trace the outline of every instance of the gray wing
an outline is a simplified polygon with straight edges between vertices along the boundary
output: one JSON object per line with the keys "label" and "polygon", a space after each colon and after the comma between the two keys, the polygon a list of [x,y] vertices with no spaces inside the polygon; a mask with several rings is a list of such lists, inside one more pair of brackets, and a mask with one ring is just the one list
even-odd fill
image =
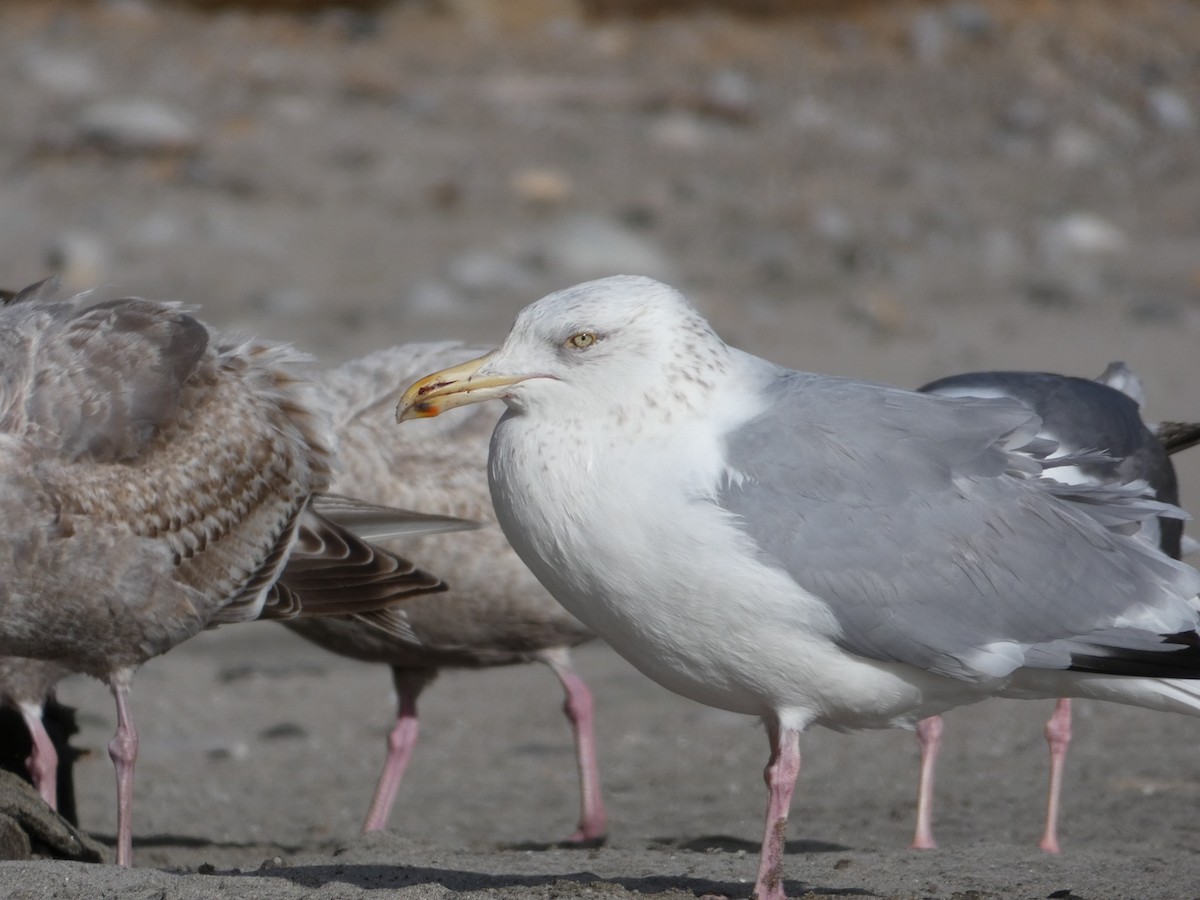
{"label": "gray wing", "polygon": [[208,329],[173,305],[131,299],[106,301],[89,305],[85,297],[62,302],[46,302],[36,298],[14,300],[0,311],[0,426],[7,433],[18,434],[69,462],[86,456],[97,461],[119,461],[137,457],[159,426],[177,414],[183,386],[208,346]]}
{"label": "gray wing", "polygon": [[945,675],[973,680],[1005,675],[1021,665],[1068,668],[1076,656],[1098,657],[1163,650],[1161,636],[1194,629],[1197,615],[1189,600],[1200,590],[1200,574],[1121,534],[1122,523],[1162,513],[1163,505],[1140,499],[1117,487],[1087,492],[1038,478],[1044,445],[1033,438],[1040,423],[1027,407],[1011,401],[946,398],[792,372],[768,387],[769,411],[727,435],[727,461],[732,474],[717,498],[752,538],[764,557],[829,605],[842,631],[836,638],[844,649],[870,658],[907,663]]}
{"label": "gray wing", "polygon": [[[1122,363],[1114,361],[1097,381],[1052,373],[1008,371],[966,373],[937,380],[917,390],[949,396],[1004,397],[1026,404],[1042,418],[1041,435],[1057,442],[1061,452],[1076,455],[1088,449],[1100,450],[1105,455],[1093,461],[1075,463],[1073,476],[1067,479],[1050,469],[1048,476],[1059,480],[1085,480],[1099,484],[1143,480],[1151,486],[1155,499],[1172,504],[1178,503],[1179,495],[1175,471],[1166,449],[1142,421],[1138,408],[1144,397],[1139,378]],[[1142,530],[1139,536],[1178,560],[1181,554],[1182,522],[1164,518]]]}

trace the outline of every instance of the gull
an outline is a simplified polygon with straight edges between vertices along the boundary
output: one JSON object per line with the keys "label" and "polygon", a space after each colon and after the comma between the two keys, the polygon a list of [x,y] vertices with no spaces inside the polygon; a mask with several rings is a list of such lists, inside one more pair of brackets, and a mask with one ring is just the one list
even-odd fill
{"label": "gull", "polygon": [[257,341],[226,341],[176,305],[139,299],[106,299],[94,292],[56,300],[54,285],[41,284],[9,296],[0,310],[0,612],[0,654],[42,660],[107,682],[117,703],[117,729],[109,748],[117,775],[117,864],[132,864],[132,792],[138,741],[127,698],[133,673],[140,665],[209,626],[250,620],[336,613],[370,616],[409,595],[443,590],[441,580],[360,539],[336,520],[379,519],[380,510],[320,494],[330,483],[335,451],[325,409],[298,366],[306,360],[288,347]]}
{"label": "gull", "polygon": [[428,417],[458,406],[499,397],[508,407],[491,438],[489,476],[495,512],[510,543],[554,597],[649,678],[700,703],[764,719],[772,754],[765,769],[769,807],[754,894],[761,900],[784,898],[784,835],[800,762],[799,735],[812,724],[842,730],[914,726],[920,719],[990,697],[1090,697],[1200,716],[1200,644],[1197,604],[1200,573],[1123,533],[1148,517],[1179,512],[1142,496],[1137,485],[1065,485],[1040,477],[1053,444],[1036,437],[1039,421],[1026,406],[1014,402],[946,397],[791,370],[727,346],[680,292],[649,278],[619,275],[556,292],[522,310],[501,347],[479,359],[427,376],[408,387],[397,409],[397,419]]}
{"label": "gull", "polygon": [[[997,371],[967,373],[943,378],[925,385],[917,390],[946,396],[1007,399],[1025,404],[1042,419],[1038,435],[1056,442],[1058,449],[1049,458],[1064,456],[1082,457],[1091,451],[1103,451],[1103,457],[1045,469],[1045,476],[1061,482],[1099,486],[1113,482],[1144,481],[1155,499],[1175,506],[1179,499],[1176,475],[1167,447],[1140,415],[1145,395],[1139,378],[1122,362],[1112,362],[1096,380],[1043,372]],[[1058,824],[1063,771],[1071,736],[1071,699],[1060,697],[1044,730],[1051,758],[1045,827],[1038,846],[1048,853],[1059,853]],[[921,756],[916,825],[912,847],[916,849],[936,848],[932,827],[934,771],[944,728],[940,715],[916,723]],[[1139,523],[1135,536],[1176,559],[1181,558],[1183,522],[1178,517],[1151,517]],[[1183,442],[1174,441],[1171,449],[1183,449]]]}
{"label": "gull", "polygon": [[[593,635],[550,596],[512,550],[497,526],[465,534],[425,537],[403,548],[450,581],[448,593],[403,604],[405,628],[383,631],[369,620],[328,617],[284,622],[293,631],[327,649],[353,658],[390,665],[398,700],[398,716],[389,737],[385,764],[364,824],[364,832],[384,829],[418,736],[417,699],[442,668],[478,669],[536,661],[546,663],[558,678],[565,694],[564,711],[572,728],[580,779],[581,813],[570,843],[595,843],[605,838],[606,822],[595,750],[592,696],[571,664],[570,649]],[[393,413],[403,383],[429,371],[477,356],[486,349],[448,342],[403,345],[379,351],[326,372],[318,378],[330,397],[342,469],[332,486],[341,493],[375,498],[381,502],[495,524],[486,476],[488,443],[500,412],[483,406],[425,429],[406,429],[397,441]]]}

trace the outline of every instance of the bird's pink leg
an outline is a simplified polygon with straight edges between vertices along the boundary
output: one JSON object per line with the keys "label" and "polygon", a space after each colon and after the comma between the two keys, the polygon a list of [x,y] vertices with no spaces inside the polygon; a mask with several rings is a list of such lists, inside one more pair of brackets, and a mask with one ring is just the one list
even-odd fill
{"label": "bird's pink leg", "polygon": [[571,666],[568,652],[564,647],[542,653],[541,657],[552,669],[560,681],[565,693],[563,709],[570,722],[574,739],[580,783],[581,801],[581,813],[577,829],[567,840],[572,843],[603,841],[606,835],[606,816],[601,789],[594,731],[594,706],[592,696],[586,685]]}
{"label": "bird's pink leg", "polygon": [[1041,849],[1049,853],[1058,854],[1061,850],[1058,840],[1057,829],[1063,773],[1067,751],[1072,736],[1071,721],[1071,701],[1065,697],[1057,701],[1055,709],[1047,723],[1045,731],[1050,753],[1050,781],[1048,795],[1045,830],[1039,845]]}
{"label": "bird's pink leg", "polygon": [[127,701],[130,683],[131,672],[124,670],[114,674],[110,685],[117,704],[117,730],[107,749],[116,769],[118,826],[116,863],[120,866],[132,866],[132,826],[133,778],[138,749],[138,736],[130,714]]}
{"label": "bird's pink leg", "polygon": [[42,717],[42,708],[39,704],[21,703],[20,710],[31,739],[31,752],[26,761],[27,768],[35,786],[46,803],[53,809],[57,809],[57,784],[58,754],[45,728]]}
{"label": "bird's pink leg", "polygon": [[769,793],[765,830],[757,879],[752,897],[756,900],[786,900],[784,887],[783,868],[786,828],[791,802],[801,765],[798,729],[783,728],[778,722],[772,721],[767,724],[771,746],[771,755],[764,774]]}
{"label": "bird's pink leg", "polygon": [[388,754],[363,827],[363,833],[382,830],[387,826],[398,789],[410,760],[418,738],[419,728],[417,709],[417,698],[432,676],[424,671],[414,672],[393,668],[393,677],[398,697],[398,714],[396,723],[388,737]]}
{"label": "bird's pink leg", "polygon": [[937,845],[933,835],[932,822],[933,798],[936,764],[940,748],[944,726],[941,716],[935,715],[917,722],[916,732],[921,757],[917,799],[916,827],[911,849],[936,849]]}

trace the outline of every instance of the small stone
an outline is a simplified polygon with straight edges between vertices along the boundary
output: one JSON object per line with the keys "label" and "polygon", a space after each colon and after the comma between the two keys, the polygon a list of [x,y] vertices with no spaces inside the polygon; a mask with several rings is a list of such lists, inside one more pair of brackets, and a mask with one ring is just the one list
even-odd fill
{"label": "small stone", "polygon": [[750,76],[743,72],[735,69],[723,69],[716,72],[709,78],[704,91],[700,108],[701,113],[736,123],[744,123],[750,121],[754,114],[755,86]]}
{"label": "small stone", "polygon": [[198,132],[191,119],[157,102],[145,100],[102,101],[89,107],[81,115],[78,124],[79,133],[84,140],[115,153],[178,153],[194,149],[198,143]]}
{"label": "small stone", "polygon": [[677,111],[662,116],[653,123],[649,133],[650,141],[655,146],[674,151],[695,151],[700,149],[708,142],[708,132],[693,114]]}
{"label": "small stone", "polygon": [[1157,87],[1148,91],[1146,97],[1147,106],[1154,121],[1162,130],[1178,132],[1189,132],[1195,130],[1197,125],[1196,115],[1186,97],[1179,92],[1169,87]]}
{"label": "small stone", "polygon": [[239,760],[246,759],[250,754],[249,746],[243,741],[235,741],[229,745],[214,747],[207,751],[206,756],[210,759],[215,761],[232,760]]}
{"label": "small stone", "polygon": [[869,293],[851,306],[848,311],[851,317],[867,323],[876,334],[882,336],[892,336],[900,334],[909,329],[911,316],[903,303],[893,292],[877,290]]}
{"label": "small stone", "polygon": [[431,205],[440,210],[449,212],[456,209],[462,205],[464,194],[461,184],[451,179],[444,179],[428,186],[424,192]]}
{"label": "small stone", "polygon": [[1093,133],[1080,127],[1068,124],[1057,130],[1051,140],[1051,153],[1056,161],[1070,167],[1077,167],[1097,163],[1102,159],[1104,151],[1103,144]]}
{"label": "small stone", "polygon": [[27,55],[23,60],[21,68],[24,75],[38,87],[64,97],[76,97],[94,93],[99,86],[99,78],[93,64],[74,54],[41,51]]}
{"label": "small stone", "polygon": [[1107,255],[1123,251],[1128,245],[1128,238],[1121,229],[1101,217],[1088,213],[1078,212],[1067,215],[1049,226],[1046,231],[1044,241],[1046,248],[1051,255],[1060,255],[1064,252],[1087,256]]}
{"label": "small stone", "polygon": [[1048,279],[1032,279],[1022,288],[1026,301],[1032,306],[1047,310],[1058,310],[1063,311],[1073,309],[1079,306],[1079,302],[1069,287],[1061,282]]}
{"label": "small stone", "polygon": [[569,176],[559,170],[538,168],[520,170],[513,175],[510,182],[514,191],[522,201],[540,207],[548,207],[560,205],[570,198],[573,192],[573,184]]}
{"label": "small stone", "polygon": [[198,874],[205,875],[210,875],[214,874],[216,870],[213,864],[205,862],[199,865],[197,869]]}
{"label": "small stone", "polygon": [[292,739],[303,738],[307,736],[306,730],[301,726],[295,723],[289,722],[282,722],[269,727],[260,733],[260,737],[264,740]]}

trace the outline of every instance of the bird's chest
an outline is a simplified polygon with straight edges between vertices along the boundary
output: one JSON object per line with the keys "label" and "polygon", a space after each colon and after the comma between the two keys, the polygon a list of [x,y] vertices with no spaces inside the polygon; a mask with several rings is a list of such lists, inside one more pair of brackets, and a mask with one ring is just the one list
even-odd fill
{"label": "bird's chest", "polygon": [[691,580],[688,571],[670,563],[682,534],[697,512],[673,490],[663,490],[663,474],[656,458],[613,445],[599,449],[565,435],[540,434],[530,435],[516,448],[501,443],[492,457],[492,488],[497,514],[510,541],[535,572],[569,609],[582,602],[641,620],[651,617]]}
{"label": "bird's chest", "polygon": [[779,615],[793,615],[783,611],[783,595],[792,600],[793,586],[768,568],[755,565],[744,571],[724,549],[748,551],[747,540],[705,491],[706,480],[716,472],[697,471],[696,455],[609,446],[598,452],[562,439],[547,447],[535,444],[546,436],[536,434],[522,447],[498,431],[491,462],[492,491],[499,520],[515,550],[557,600],[648,676],[677,692],[709,704],[757,715],[763,714],[764,685],[777,676],[762,664],[763,631],[781,627],[771,598],[781,598]]}

